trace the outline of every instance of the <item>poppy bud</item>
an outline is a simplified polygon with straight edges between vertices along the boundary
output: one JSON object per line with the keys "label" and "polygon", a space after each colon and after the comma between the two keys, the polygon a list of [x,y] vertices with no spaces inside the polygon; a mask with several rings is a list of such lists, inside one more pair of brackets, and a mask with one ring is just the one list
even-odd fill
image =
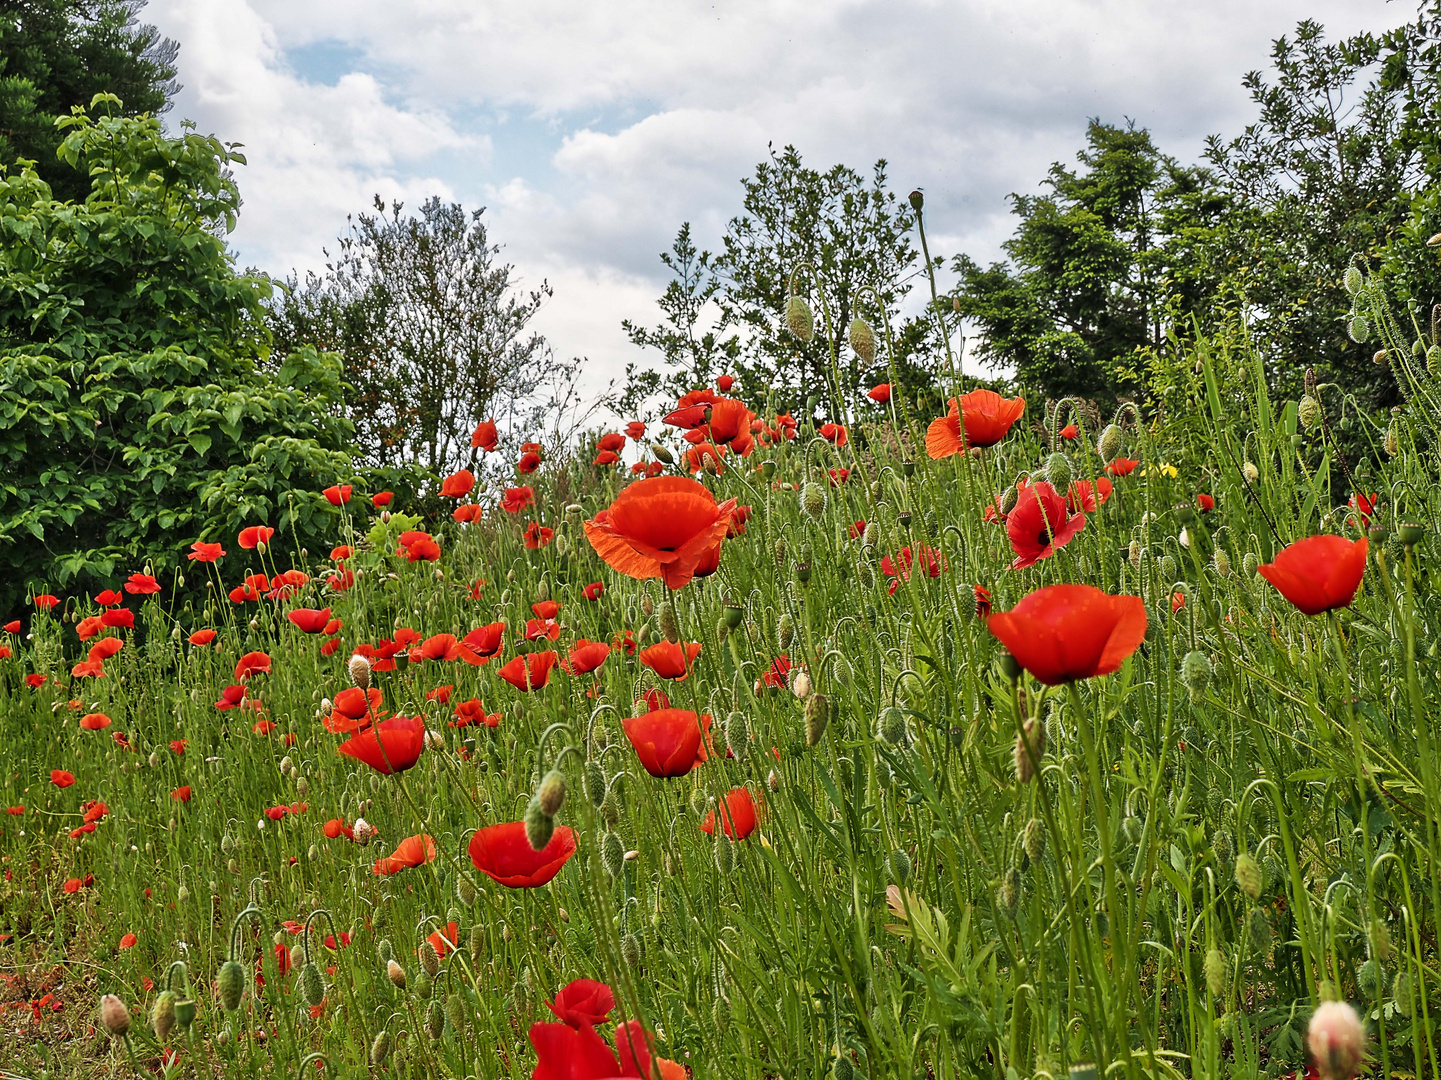
{"label": "poppy bud", "polygon": [[1205,654],[1196,649],[1184,655],[1180,670],[1180,680],[1189,692],[1193,701],[1200,700],[1209,684],[1213,671],[1211,663]]}
{"label": "poppy bud", "polygon": [[303,997],[307,1005],[313,1008],[319,1006],[325,997],[325,987],[319,968],[314,962],[305,965],[301,972],[300,981]]}
{"label": "poppy bud", "polygon": [[348,669],[349,675],[354,685],[363,691],[368,690],[371,682],[371,666],[368,658],[360,654],[353,654],[348,663]]}
{"label": "poppy bud", "polygon": [[1255,575],[1260,564],[1258,556],[1252,552],[1247,552],[1243,557],[1243,561],[1242,565],[1243,571],[1247,576]]}
{"label": "poppy bud", "polygon": [[1359,269],[1353,265],[1349,265],[1343,273],[1343,286],[1349,295],[1355,297],[1361,290],[1363,286],[1363,278]]}
{"label": "poppy bud", "polygon": [[814,317],[810,307],[806,300],[798,295],[792,295],[788,298],[784,311],[784,317],[787,327],[791,334],[804,342],[810,342],[814,336]]}
{"label": "poppy bud", "polygon": [[1212,561],[1217,574],[1223,578],[1229,576],[1232,568],[1229,555],[1220,546],[1214,549]]}
{"label": "poppy bud", "polygon": [[1177,568],[1174,558],[1169,555],[1163,555],[1158,562],[1158,566],[1161,577],[1164,582],[1172,582],[1176,580]]}
{"label": "poppy bud", "polygon": [[389,1055],[391,1048],[391,1038],[388,1030],[383,1030],[377,1033],[371,1045],[369,1055],[371,1064],[377,1067],[383,1064]]}
{"label": "poppy bud", "polygon": [[542,851],[550,841],[554,832],[554,819],[542,811],[539,797],[533,797],[528,804],[524,817],[525,830],[528,842],[534,851]]}
{"label": "poppy bud", "polygon": [[305,962],[305,951],[302,945],[297,944],[290,949],[290,962],[292,967],[299,970]]}
{"label": "poppy bud", "polygon": [[386,960],[386,968],[387,976],[393,985],[400,989],[405,990],[407,983],[407,978],[405,970],[394,958]]}
{"label": "poppy bud", "polygon": [[866,524],[865,528],[862,535],[862,546],[868,551],[872,551],[878,546],[880,531],[878,523],[873,521]]}
{"label": "poppy bud", "polygon": [[782,651],[788,650],[795,636],[795,621],[789,612],[782,612],[777,621],[777,643]]}
{"label": "poppy bud", "polygon": [[608,826],[614,827],[618,824],[620,816],[620,796],[613,788],[608,791],[600,809],[602,817]]}
{"label": "poppy bud", "polygon": [[1365,1050],[1365,1033],[1361,1019],[1350,1004],[1340,1001],[1325,1001],[1313,1013],[1308,1028],[1308,1045],[1323,1080],[1351,1080],[1360,1069]]}
{"label": "poppy bud", "polygon": [[780,777],[773,769],[768,772],[767,781],[767,786],[772,793],[778,792],[780,788]]}
{"label": "poppy bud", "polygon": [[414,979],[413,991],[417,998],[424,1001],[430,1000],[433,992],[433,980],[423,969]]}
{"label": "poppy bud", "polygon": [[1389,357],[1389,351],[1385,349],[1381,349],[1374,353],[1372,359],[1374,364],[1378,366],[1383,366],[1388,363]]}
{"label": "poppy bud", "polygon": [[157,1038],[162,1044],[166,1042],[171,1032],[176,1025],[175,994],[168,990],[163,990],[158,994],[152,1007],[151,1024]]}
{"label": "poppy bud", "polygon": [[655,608],[654,601],[649,594],[643,594],[640,603],[643,614],[648,618],[654,614]]}
{"label": "poppy bud", "polygon": [[859,358],[868,364],[874,361],[877,349],[877,340],[873,329],[865,320],[859,317],[854,317],[851,322],[848,329],[848,335],[850,346]]}
{"label": "poppy bud", "polygon": [[1400,1015],[1409,1017],[1411,1012],[1411,985],[1408,973],[1403,971],[1398,973],[1393,982],[1391,991],[1392,1001],[1396,1010]]}
{"label": "poppy bud", "polygon": [[738,711],[733,711],[727,717],[725,729],[725,737],[728,750],[738,758],[743,756],[748,746],[749,738],[749,728],[746,716]]}
{"label": "poppy bud", "polygon": [[623,936],[621,942],[621,951],[622,959],[626,966],[633,969],[639,967],[642,956],[641,942],[638,936],[632,932]]}
{"label": "poppy bud", "polygon": [[675,458],[667,447],[659,443],[651,443],[650,449],[655,458],[662,463],[666,465],[670,465],[674,464]]}
{"label": "poppy bud", "polygon": [[438,999],[431,1002],[426,1017],[426,1029],[433,1040],[439,1040],[443,1035],[446,1021],[445,1008]]}
{"label": "poppy bud", "polygon": [[1013,753],[1015,772],[1018,782],[1025,785],[1033,779],[1036,767],[1045,753],[1046,745],[1045,727],[1034,717],[1028,717],[1017,736]]}
{"label": "poppy bud", "polygon": [[899,708],[893,706],[886,709],[881,713],[878,724],[878,732],[884,741],[893,746],[900,746],[905,743],[907,736],[907,728],[904,715]]}
{"label": "poppy bud", "polygon": [[1218,949],[1213,948],[1208,950],[1204,958],[1203,967],[1207,988],[1212,997],[1219,997],[1224,990],[1226,981],[1226,966],[1224,958]]}
{"label": "poppy bud", "polygon": [[898,884],[904,885],[910,878],[912,870],[912,863],[910,857],[904,850],[895,849],[890,853],[889,861],[892,874]]}
{"label": "poppy bud", "polygon": [[1045,835],[1040,820],[1032,817],[1027,823],[1022,833],[1022,847],[1031,863],[1038,863],[1044,854],[1045,846]]}
{"label": "poppy bud", "polygon": [[1366,342],[1369,337],[1370,329],[1368,321],[1364,315],[1358,313],[1350,319],[1347,325],[1347,332],[1351,339],[1358,344]]}
{"label": "poppy bud", "polygon": [[624,870],[624,851],[623,844],[618,835],[613,832],[608,831],[602,836],[601,849],[601,862],[608,874],[613,878],[618,878]]}
{"label": "poppy bud", "polygon": [[808,516],[814,519],[819,519],[824,513],[827,502],[826,492],[820,485],[812,481],[808,481],[802,486],[800,494],[800,505],[803,512]]}
{"label": "poppy bud", "polygon": [[1098,440],[1097,447],[1098,454],[1105,463],[1109,464],[1118,455],[1122,441],[1122,431],[1117,424],[1113,423],[1104,428]]}
{"label": "poppy bud", "polygon": [[1000,506],[1000,512],[1003,517],[1008,515],[1017,507],[1019,500],[1019,486],[1016,484],[1011,484],[1002,494]]}
{"label": "poppy bud", "polygon": [[1247,898],[1253,902],[1257,900],[1260,894],[1262,885],[1261,874],[1261,869],[1255,858],[1248,852],[1243,852],[1237,859],[1234,873],[1235,881]]}
{"label": "poppy bud", "polygon": [[1298,407],[1298,419],[1303,430],[1310,431],[1321,418],[1321,407],[1317,399],[1308,393],[1301,398]]}
{"label": "poppy bud", "polygon": [[558,769],[551,769],[541,781],[537,797],[541,813],[548,817],[556,816],[563,805],[566,793],[566,784],[564,775]]}
{"label": "poppy bud", "polygon": [[1363,998],[1368,1000],[1376,998],[1381,990],[1380,971],[1379,967],[1374,959],[1368,959],[1359,966],[1356,975],[1358,988]]}
{"label": "poppy bud", "polygon": [[716,829],[717,834],[715,842],[715,862],[718,872],[723,876],[729,876],[735,868],[735,849],[731,839],[725,835],[722,830]]}
{"label": "poppy bud", "polygon": [[673,603],[668,602],[662,605],[658,619],[659,630],[668,642],[677,643],[680,638],[677,615]]}
{"label": "poppy bud", "polygon": [[1383,440],[1383,449],[1389,457],[1395,457],[1399,452],[1399,428],[1397,418],[1393,415]]}
{"label": "poppy bud", "polygon": [[245,974],[243,966],[237,961],[232,959],[226,961],[219,970],[216,980],[218,995],[223,1008],[228,1011],[233,1011],[239,1007],[243,994],[245,982]]}
{"label": "poppy bud", "polygon": [[1020,876],[1018,870],[1014,867],[1009,867],[1003,875],[998,890],[998,899],[1001,905],[1009,912],[1014,912],[1020,899]]}
{"label": "poppy bud", "polygon": [[114,994],[105,994],[100,1001],[100,1016],[103,1024],[111,1036],[117,1038],[123,1037],[127,1034],[131,1021],[129,1012],[122,1000]]}
{"label": "poppy bud", "polygon": [[1223,868],[1229,864],[1234,856],[1234,846],[1230,833],[1222,829],[1218,829],[1213,834],[1211,840],[1213,853],[1215,854],[1217,861]]}
{"label": "poppy bud", "polygon": [[797,667],[792,672],[790,682],[790,689],[795,696],[803,701],[810,696],[812,689],[812,682],[810,676],[804,668]]}
{"label": "poppy bud", "polygon": [[446,1000],[445,1009],[447,1019],[452,1028],[459,1032],[465,1030],[466,1012],[464,1001],[458,992],[452,992]]}
{"label": "poppy bud", "polygon": [[1371,943],[1373,952],[1382,963],[1388,962],[1391,955],[1391,941],[1388,927],[1386,923],[1379,919],[1374,919],[1371,925]]}
{"label": "poppy bud", "polygon": [[159,763],[159,756],[157,751],[152,751],[147,762],[151,768],[157,767]]}
{"label": "poppy bud", "polygon": [[1045,467],[1045,479],[1059,492],[1065,492],[1069,489],[1072,477],[1072,472],[1070,464],[1064,453],[1057,451],[1048,456]]}
{"label": "poppy bud", "polygon": [[806,743],[811,747],[817,746],[824,734],[829,721],[829,711],[827,697],[822,694],[813,694],[806,700],[804,711]]}
{"label": "poppy bud", "polygon": [[1019,680],[1022,670],[1020,663],[1010,651],[1004,651],[1000,654],[998,662],[1001,672],[1005,678],[1013,682]]}

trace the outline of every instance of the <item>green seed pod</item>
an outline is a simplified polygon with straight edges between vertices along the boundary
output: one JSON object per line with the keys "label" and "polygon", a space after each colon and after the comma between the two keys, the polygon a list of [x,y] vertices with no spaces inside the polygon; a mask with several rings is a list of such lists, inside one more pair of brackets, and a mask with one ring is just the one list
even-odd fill
{"label": "green seed pod", "polygon": [[432,1040],[439,1040],[444,1032],[446,1021],[445,1008],[439,999],[432,1001],[427,1011],[426,1020],[426,1028]]}
{"label": "green seed pod", "polygon": [[804,342],[812,341],[815,330],[814,317],[810,307],[806,300],[798,295],[792,295],[788,298],[784,312],[784,317],[787,327],[791,334]]}
{"label": "green seed pod", "polygon": [[1305,394],[1300,400],[1298,408],[1298,419],[1303,430],[1311,430],[1321,418],[1321,407],[1316,398],[1309,394]]}
{"label": "green seed pod", "polygon": [[727,718],[725,728],[725,737],[727,748],[736,758],[743,758],[749,744],[749,728],[748,721],[745,715],[738,711],[732,711]]}
{"label": "green seed pod", "polygon": [[1357,314],[1348,321],[1348,334],[1354,343],[1363,344],[1368,340],[1370,333],[1369,322],[1363,314]]}
{"label": "green seed pod", "polygon": [[239,962],[232,959],[225,962],[219,970],[216,981],[218,996],[223,1008],[228,1011],[233,1011],[240,1007],[245,985],[245,970]]}
{"label": "green seed pod", "polygon": [[898,884],[903,885],[909,880],[913,869],[910,857],[903,849],[895,849],[890,854],[889,861],[892,874]]}
{"label": "green seed pod", "polygon": [[1045,479],[1054,487],[1056,491],[1063,494],[1068,491],[1072,477],[1072,472],[1070,464],[1064,453],[1057,451],[1048,456],[1045,467]]}
{"label": "green seed pod", "polygon": [[653,455],[657,460],[666,465],[671,465],[675,463],[675,458],[669,449],[665,446],[659,443],[651,443],[650,448]]}
{"label": "green seed pod", "polygon": [[1103,429],[1097,443],[1097,451],[1103,462],[1109,464],[1119,453],[1122,441],[1122,432],[1119,426],[1113,423]]}
{"label": "green seed pod", "polygon": [[818,745],[825,732],[829,722],[829,709],[826,694],[814,693],[805,699],[804,712],[806,746],[814,747]]}
{"label": "green seed pod", "polygon": [[848,337],[851,348],[860,359],[868,364],[874,362],[877,350],[877,341],[875,333],[871,326],[863,319],[859,317],[854,317],[849,325],[848,330]]}
{"label": "green seed pod", "polygon": [[624,849],[623,844],[618,835],[613,832],[608,831],[602,836],[601,851],[601,862],[608,874],[613,878],[619,878],[624,868]]}
{"label": "green seed pod", "polygon": [[1237,857],[1234,874],[1235,881],[1247,898],[1253,903],[1257,901],[1261,892],[1262,884],[1261,867],[1255,858],[1248,852],[1243,852]]}
{"label": "green seed pod", "polygon": [[813,481],[807,481],[801,488],[799,500],[801,509],[805,514],[813,519],[818,519],[824,514],[827,503],[827,497],[825,489]]}
{"label": "green seed pod", "polygon": [[1019,902],[1021,881],[1019,871],[1014,867],[1009,867],[1002,876],[997,895],[1000,904],[1007,912],[1014,913]]}
{"label": "green seed pod", "polygon": [[796,629],[794,620],[790,613],[786,611],[781,613],[777,622],[777,642],[781,651],[788,650],[795,636]]}
{"label": "green seed pod", "polygon": [[151,1025],[159,1042],[164,1044],[176,1025],[176,998],[174,993],[168,990],[163,990],[157,996],[152,1006]]}
{"label": "green seed pod", "polygon": [[1020,678],[1023,669],[1015,656],[1008,651],[1001,651],[997,661],[1002,674],[1008,680],[1014,682]]}
{"label": "green seed pod", "polygon": [[556,769],[552,769],[546,774],[541,783],[537,795],[540,812],[547,817],[554,817],[559,813],[564,803],[566,792],[566,782],[563,773]]}
{"label": "green seed pod", "polygon": [[321,973],[317,965],[312,962],[305,965],[301,970],[300,981],[303,997],[307,1005],[313,1008],[320,1005],[325,996],[325,987]]}
{"label": "green seed pod", "polygon": [[378,1067],[384,1063],[389,1055],[391,1048],[391,1038],[388,1031],[383,1030],[378,1032],[372,1042],[370,1049],[370,1061],[372,1065]]}
{"label": "green seed pod", "polygon": [[196,1016],[197,1010],[197,1005],[195,1001],[187,996],[177,999],[174,1006],[176,1022],[182,1034],[187,1033]]}
{"label": "green seed pod", "polygon": [[542,851],[550,841],[554,833],[554,819],[541,810],[539,797],[532,797],[525,812],[524,821],[527,839],[534,851]]}
{"label": "green seed pod", "polygon": [[893,706],[882,711],[878,724],[878,733],[883,740],[892,746],[901,746],[907,739],[907,727],[905,717],[901,710]]}
{"label": "green seed pod", "polygon": [[1211,663],[1205,654],[1199,651],[1190,651],[1183,659],[1180,671],[1180,681],[1188,690],[1193,701],[1200,700],[1209,684],[1212,677],[1213,671]]}
{"label": "green seed pod", "polygon": [[621,938],[621,949],[622,959],[628,968],[635,969],[639,967],[642,956],[641,942],[635,933],[628,933]]}
{"label": "green seed pod", "polygon": [[433,982],[431,976],[423,970],[414,977],[414,993],[419,1000],[429,1000],[433,992]]}
{"label": "green seed pod", "polygon": [[599,761],[595,760],[585,762],[584,771],[584,785],[587,798],[594,807],[599,808],[604,801],[607,788],[606,780],[603,769]]}
{"label": "green seed pod", "polygon": [[723,602],[722,613],[722,620],[729,629],[734,629],[739,626],[744,616],[744,608],[731,596],[727,596]]}
{"label": "green seed pod", "polygon": [[1045,834],[1040,820],[1032,817],[1027,823],[1023,831],[1022,842],[1023,849],[1031,863],[1038,863],[1044,854],[1045,846]]}

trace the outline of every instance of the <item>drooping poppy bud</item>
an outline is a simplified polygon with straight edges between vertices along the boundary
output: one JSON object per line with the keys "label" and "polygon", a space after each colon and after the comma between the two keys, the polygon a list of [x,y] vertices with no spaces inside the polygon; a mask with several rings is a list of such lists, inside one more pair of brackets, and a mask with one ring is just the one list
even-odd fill
{"label": "drooping poppy bud", "polygon": [[874,362],[877,349],[877,340],[873,329],[865,320],[859,317],[854,317],[848,328],[848,337],[851,348],[861,360],[868,364]]}
{"label": "drooping poppy bud", "polygon": [[558,814],[564,802],[566,791],[565,775],[556,769],[552,769],[543,777],[537,795],[538,803],[542,814],[552,818]]}
{"label": "drooping poppy bud", "polygon": [[168,990],[164,990],[157,996],[152,1008],[151,1019],[151,1024],[157,1038],[162,1044],[166,1042],[171,1032],[176,1027],[176,998],[174,993]]}
{"label": "drooping poppy bud", "polygon": [[239,1008],[243,994],[245,981],[245,972],[243,966],[237,961],[231,959],[222,964],[216,979],[218,995],[223,1008],[228,1011],[233,1011]]}
{"label": "drooping poppy bud", "polygon": [[102,1023],[113,1038],[120,1038],[126,1036],[131,1022],[131,1018],[128,1010],[122,1000],[114,994],[107,994],[101,997],[100,1006],[100,1014]]}
{"label": "drooping poppy bud", "polygon": [[804,342],[810,342],[814,336],[814,316],[810,307],[804,298],[798,295],[792,295],[788,298],[784,312],[785,322],[790,333]]}
{"label": "drooping poppy bud", "polygon": [[524,817],[524,821],[526,837],[533,851],[540,851],[546,848],[554,833],[554,819],[542,810],[539,796],[534,796],[529,802]]}

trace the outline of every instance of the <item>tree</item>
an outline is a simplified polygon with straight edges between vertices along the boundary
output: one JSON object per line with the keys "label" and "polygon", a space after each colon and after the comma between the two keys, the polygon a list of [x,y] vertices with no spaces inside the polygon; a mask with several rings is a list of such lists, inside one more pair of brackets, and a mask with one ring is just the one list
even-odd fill
{"label": "tree", "polygon": [[277,347],[283,351],[307,344],[339,352],[345,362],[345,413],[356,428],[356,453],[376,466],[416,465],[437,474],[479,466],[479,452],[470,446],[470,435],[478,420],[506,416],[531,429],[558,404],[555,386],[575,373],[576,362],[558,365],[543,338],[527,328],[551,290],[546,283],[526,293],[515,288],[512,265],[498,262],[499,247],[490,243],[480,209],[468,214],[461,205],[429,198],[415,215],[402,216],[402,203],[393,203],[388,211],[377,195],[374,214],[360,214],[322,275],[308,274],[303,285],[293,276],[268,310],[268,321]]}
{"label": "tree", "polygon": [[965,254],[953,261],[959,280],[954,296],[962,316],[979,328],[978,355],[995,368],[1014,370],[1018,379],[1050,396],[1116,397],[1128,384],[1128,371],[1138,350],[1159,347],[1169,331],[1205,304],[1219,275],[1204,249],[1226,204],[1206,170],[1184,167],[1159,151],[1144,129],[1089,122],[1086,149],[1078,155],[1082,171],[1054,164],[1045,183],[1050,192],[1040,196],[1011,195],[1019,226],[1004,248],[1011,261],[983,268]]}
{"label": "tree", "polygon": [[15,611],[18,591],[33,583],[94,585],[150,560],[159,572],[182,561],[180,547],[194,539],[232,540],[243,525],[267,524],[312,547],[333,530],[333,509],[313,492],[352,473],[346,447],[352,428],[336,414],[340,391],[338,358],[308,348],[280,358],[269,354],[262,318],[269,279],[239,274],[220,234],[234,227],[240,194],[228,170],[245,159],[218,140],[189,132],[167,139],[157,119],[124,117],[118,101],[103,95],[92,115],[78,113],[61,121],[60,160],[93,183],[85,203],[59,202],[33,168],[0,171],[0,608]]}
{"label": "tree", "polygon": [[12,165],[19,159],[34,160],[36,174],[50,185],[57,199],[83,200],[90,190],[89,179],[56,160],[61,138],[54,122],[79,106],[88,106],[96,93],[110,93],[123,100],[124,115],[162,114],[179,88],[175,81],[178,44],[138,18],[146,0],[9,0],[0,7],[0,164]]}

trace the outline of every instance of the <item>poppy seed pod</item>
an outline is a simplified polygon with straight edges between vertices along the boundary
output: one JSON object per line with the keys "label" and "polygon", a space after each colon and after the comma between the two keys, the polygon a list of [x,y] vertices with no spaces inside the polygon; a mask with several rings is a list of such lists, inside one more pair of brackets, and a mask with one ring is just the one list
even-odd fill
{"label": "poppy seed pod", "polygon": [[1249,852],[1244,852],[1237,858],[1234,874],[1235,881],[1249,900],[1255,902],[1259,897],[1262,885],[1260,865]]}
{"label": "poppy seed pod", "polygon": [[239,1008],[243,994],[245,982],[245,972],[243,966],[237,961],[232,959],[226,961],[219,970],[216,981],[218,996],[223,1008],[228,1011],[233,1011]]}
{"label": "poppy seed pod", "polygon": [[817,483],[808,480],[802,487],[800,493],[800,505],[803,512],[808,516],[814,519],[818,519],[824,514],[827,503],[826,491]]}
{"label": "poppy seed pod", "polygon": [[877,340],[873,329],[865,320],[859,317],[854,317],[848,328],[848,337],[851,348],[859,358],[868,364],[874,361],[877,349]]}
{"label": "poppy seed pod", "polygon": [[1064,492],[1069,489],[1072,477],[1072,472],[1070,464],[1064,453],[1057,451],[1048,456],[1045,466],[1045,479],[1059,492]]}
{"label": "poppy seed pod", "polygon": [[601,862],[608,874],[613,878],[617,878],[622,874],[624,867],[624,849],[623,844],[618,835],[613,832],[608,831],[602,836],[601,849]]}
{"label": "poppy seed pod", "polygon": [[566,784],[564,775],[558,769],[551,769],[542,780],[537,795],[540,812],[548,817],[556,816],[563,805],[566,793]]}
{"label": "poppy seed pod", "polygon": [[404,990],[407,985],[407,978],[405,970],[393,957],[386,962],[386,972],[390,982],[399,989]]}
{"label": "poppy seed pod", "polygon": [[744,611],[740,604],[732,597],[728,597],[723,601],[722,614],[722,621],[728,629],[736,629],[742,620]]}
{"label": "poppy seed pod", "polygon": [[828,700],[824,694],[813,694],[806,700],[804,711],[806,744],[811,747],[818,745],[826,730],[829,720]]}
{"label": "poppy seed pod", "polygon": [[111,1036],[117,1038],[123,1037],[127,1034],[131,1021],[129,1012],[122,1000],[114,994],[105,994],[100,1001],[100,1016],[103,1024]]}
{"label": "poppy seed pod", "polygon": [[1103,429],[1097,444],[1097,451],[1103,462],[1108,464],[1118,455],[1122,441],[1122,430],[1117,424],[1112,423]]}
{"label": "poppy seed pod", "polygon": [[539,797],[533,797],[528,804],[524,817],[524,824],[527,840],[534,851],[541,851],[549,844],[555,829],[553,818],[542,811]]}
{"label": "poppy seed pod", "polygon": [[163,1045],[176,1025],[175,993],[164,989],[156,998],[152,1008],[151,1017],[151,1025],[157,1038]]}
{"label": "poppy seed pod", "polygon": [[784,311],[784,317],[787,327],[791,334],[804,342],[812,341],[815,331],[814,318],[811,308],[804,298],[798,295],[792,295],[788,298]]}

